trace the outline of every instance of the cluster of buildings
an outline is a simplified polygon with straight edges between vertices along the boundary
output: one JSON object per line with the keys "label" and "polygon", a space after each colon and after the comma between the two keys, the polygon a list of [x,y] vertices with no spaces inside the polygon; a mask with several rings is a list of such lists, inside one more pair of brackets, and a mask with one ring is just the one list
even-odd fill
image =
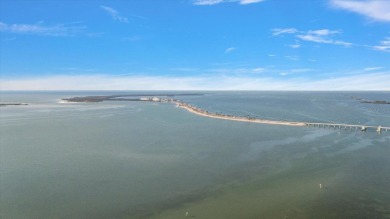
{"label": "cluster of buildings", "polygon": [[161,102],[161,99],[157,97],[141,97],[140,100],[143,101],[148,101],[157,102]]}
{"label": "cluster of buildings", "polygon": [[138,100],[143,101],[158,102],[176,102],[176,100],[172,99],[163,98],[155,97],[142,97]]}

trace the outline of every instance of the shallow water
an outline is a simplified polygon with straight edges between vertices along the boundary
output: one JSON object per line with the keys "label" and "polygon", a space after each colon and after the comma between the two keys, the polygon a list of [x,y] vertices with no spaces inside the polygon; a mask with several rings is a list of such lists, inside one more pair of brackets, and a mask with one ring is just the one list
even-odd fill
{"label": "shallow water", "polygon": [[[187,211],[190,216],[201,218],[390,218],[390,189],[387,185],[390,180],[390,133],[378,134],[374,131],[360,132],[347,130],[280,126],[237,122],[207,118],[192,114],[171,104],[143,102],[116,102],[60,104],[59,99],[71,96],[113,94],[105,92],[95,92],[17,93],[1,93],[1,102],[28,102],[29,106],[9,106],[0,108],[0,165],[0,218],[7,218],[172,218],[184,218]],[[240,115],[252,115],[267,119],[282,119],[290,121],[334,121],[348,123],[390,126],[390,105],[363,104],[350,97],[355,96],[369,99],[390,100],[389,92],[313,92],[215,92],[200,96],[185,96],[178,98],[212,111]],[[320,182],[324,188],[319,189]]]}

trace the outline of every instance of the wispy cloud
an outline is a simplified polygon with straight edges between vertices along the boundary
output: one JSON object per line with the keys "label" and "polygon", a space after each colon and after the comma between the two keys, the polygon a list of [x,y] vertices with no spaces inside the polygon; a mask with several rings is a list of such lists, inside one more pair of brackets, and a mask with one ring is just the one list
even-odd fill
{"label": "wispy cloud", "polygon": [[368,67],[363,69],[365,70],[363,71],[375,71],[384,69],[384,67]]}
{"label": "wispy cloud", "polygon": [[390,37],[387,37],[385,40],[381,41],[379,45],[371,47],[377,50],[383,51],[386,52],[390,52]]}
{"label": "wispy cloud", "polygon": [[262,73],[266,72],[267,70],[266,68],[258,67],[254,68],[224,68],[208,69],[203,71],[214,74],[225,75],[250,75]]}
{"label": "wispy cloud", "polygon": [[296,37],[302,40],[314,42],[319,43],[332,44],[346,46],[352,46],[353,44],[351,43],[339,40],[335,40],[330,37],[334,35],[340,33],[340,31],[330,30],[326,29],[322,29],[320,30],[312,30],[305,32],[306,33],[296,35]]}
{"label": "wispy cloud", "polygon": [[236,50],[236,48],[234,47],[229,47],[231,48],[227,48],[225,51],[226,55],[227,54],[231,53]]}
{"label": "wispy cloud", "polygon": [[267,70],[264,68],[254,68],[253,67],[252,72],[257,73],[265,72]]}
{"label": "wispy cloud", "polygon": [[126,23],[128,22],[128,18],[120,15],[118,11],[110,7],[102,5],[101,7],[100,5],[100,8],[107,12],[114,20],[121,22]]}
{"label": "wispy cloud", "polygon": [[171,71],[186,72],[194,72],[198,70],[197,68],[185,67],[176,67],[168,69]]}
{"label": "wispy cloud", "polygon": [[298,73],[311,72],[315,70],[308,68],[302,68],[300,69],[292,69],[291,72],[294,73]]}
{"label": "wispy cloud", "polygon": [[[271,31],[273,36],[281,36],[287,34],[292,34],[297,38],[301,40],[319,43],[329,44],[340,45],[348,47],[354,45],[351,43],[339,40],[334,40],[332,37],[337,34],[341,33],[342,32],[337,30],[321,29],[317,30],[301,31],[294,28],[286,28],[284,29],[272,29]],[[298,48],[302,45],[298,44],[294,44],[289,46],[292,48]]]}
{"label": "wispy cloud", "polygon": [[272,35],[275,36],[286,34],[293,34],[298,32],[298,30],[294,28],[287,28],[279,29],[281,28],[278,28],[270,30],[272,31]]}
{"label": "wispy cloud", "polygon": [[242,5],[246,5],[255,3],[259,3],[266,0],[194,0],[193,3],[195,5],[205,6],[210,5],[214,5],[222,3],[231,3],[235,2],[240,4]]}
{"label": "wispy cloud", "polygon": [[330,0],[331,5],[335,7],[357,13],[365,16],[374,20],[388,22],[390,22],[390,1],[388,0]]}
{"label": "wispy cloud", "polygon": [[294,69],[282,71],[279,73],[281,76],[285,76],[290,75],[301,73],[305,73],[314,71],[313,69],[305,68],[303,69]]}
{"label": "wispy cloud", "polygon": [[340,32],[341,31],[333,30],[325,29],[322,29],[318,30],[311,30],[307,32],[308,34],[320,36],[326,36],[334,34],[339,34]]}
{"label": "wispy cloud", "polygon": [[218,4],[224,2],[224,0],[196,0],[192,3],[195,5],[213,5]]}
{"label": "wispy cloud", "polygon": [[133,42],[142,40],[142,37],[138,36],[132,36],[128,37],[124,37],[123,40],[126,41]]}
{"label": "wispy cloud", "polygon": [[[336,39],[335,40],[336,36],[343,33],[339,30],[322,29],[314,30],[309,30],[305,31],[299,30],[295,28],[279,28],[275,29],[271,29],[272,36],[276,36],[291,35],[295,37],[297,43],[288,45],[290,47],[294,49],[300,48],[302,46],[298,41],[304,41],[322,44],[329,44],[342,46],[347,47],[357,46],[369,48],[380,51],[386,52],[390,52],[390,37],[388,37],[383,40],[377,45],[374,46],[370,45],[361,45]],[[285,57],[291,60],[295,60],[291,57],[287,56]],[[390,10],[389,13],[390,15]]]}
{"label": "wispy cloud", "polygon": [[243,5],[255,3],[258,3],[263,1],[265,0],[240,0],[239,3]]}
{"label": "wispy cloud", "polygon": [[44,25],[42,22],[37,24],[8,24],[1,22],[0,23],[0,32],[12,33],[17,34],[28,34],[32,35],[51,36],[74,36],[82,34],[87,34],[86,31],[87,27],[83,26],[78,26],[70,24],[60,24],[49,26],[51,25]]}
{"label": "wispy cloud", "polygon": [[289,45],[290,48],[297,49],[301,47],[302,45],[298,43],[293,44]]}
{"label": "wispy cloud", "polygon": [[299,61],[300,59],[300,57],[298,56],[291,56],[287,55],[289,56],[285,56],[285,58],[291,61]]}
{"label": "wispy cloud", "polygon": [[323,79],[293,78],[280,78],[243,76],[191,76],[187,77],[141,76],[120,76],[98,75],[52,76],[47,77],[24,79],[1,79],[0,84],[3,90],[385,90],[390,91],[390,72],[382,72],[378,73],[370,73]]}

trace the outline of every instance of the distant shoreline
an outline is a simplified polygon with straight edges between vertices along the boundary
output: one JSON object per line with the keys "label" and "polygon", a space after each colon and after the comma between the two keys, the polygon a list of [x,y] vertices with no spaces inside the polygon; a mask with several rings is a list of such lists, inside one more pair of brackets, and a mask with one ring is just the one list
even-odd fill
{"label": "distant shoreline", "polygon": [[0,103],[0,107],[11,106],[24,106],[29,104],[26,103]]}
{"label": "distant shoreline", "polygon": [[[212,118],[219,119],[242,122],[248,122],[261,124],[278,125],[288,126],[303,127],[308,126],[316,127],[340,128],[353,130],[352,129],[358,130],[365,131],[369,128],[374,129],[379,133],[381,133],[383,129],[386,132],[390,130],[390,127],[375,126],[365,125],[357,125],[334,123],[323,123],[303,122],[291,121],[269,120],[257,118],[255,117],[230,115],[219,113],[208,112],[207,110],[196,107],[182,101],[168,97],[180,96],[183,95],[187,96],[194,95],[205,95],[203,94],[197,94],[192,94],[160,95],[155,96],[149,95],[123,95],[101,96],[95,96],[75,97],[62,99],[61,101],[70,102],[77,102],[75,103],[84,102],[88,103],[92,102],[115,101],[138,101],[167,103],[171,103],[176,104],[176,106],[186,110],[191,113],[201,116]],[[129,96],[133,97],[132,99],[124,98]],[[160,98],[165,97],[167,98]]]}

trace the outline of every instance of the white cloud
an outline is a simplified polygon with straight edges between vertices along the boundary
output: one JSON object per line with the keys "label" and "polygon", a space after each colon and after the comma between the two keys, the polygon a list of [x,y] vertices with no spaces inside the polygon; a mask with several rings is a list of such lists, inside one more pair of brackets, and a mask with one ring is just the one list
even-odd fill
{"label": "white cloud", "polygon": [[187,72],[194,72],[198,70],[199,69],[188,67],[173,67],[175,68],[171,68],[168,70],[172,71]]}
{"label": "white cloud", "polygon": [[383,51],[386,52],[390,52],[390,37],[387,37],[385,40],[381,41],[379,45],[371,47],[377,50]]}
{"label": "white cloud", "polygon": [[267,70],[264,68],[255,68],[251,70],[253,71],[251,72],[257,73],[261,73]]}
{"label": "white cloud", "polygon": [[225,51],[225,53],[229,54],[230,53],[231,53],[235,50],[237,49],[234,47],[229,47],[231,48],[227,48]]}
{"label": "white cloud", "polygon": [[298,73],[311,72],[315,70],[307,68],[303,68],[301,69],[292,69],[291,72],[294,73]]}
{"label": "white cloud", "polygon": [[331,0],[331,5],[337,8],[339,8],[354,12],[365,16],[378,21],[390,22],[390,1],[388,0]]}
{"label": "white cloud", "polygon": [[302,46],[298,43],[294,44],[292,44],[288,46],[292,48],[294,49],[297,49],[301,47]]}
{"label": "white cloud", "polygon": [[8,29],[8,25],[2,22],[0,22],[0,30],[3,30]]}
{"label": "white cloud", "polygon": [[249,76],[245,77],[233,76],[202,76],[180,77],[146,76],[122,76],[96,75],[60,76],[52,76],[39,78],[23,79],[2,79],[0,83],[2,90],[385,90],[390,91],[390,72],[370,73],[361,74],[327,79],[284,78],[278,79],[267,77],[257,77]]}
{"label": "white cloud", "polygon": [[384,69],[384,67],[368,67],[363,69],[365,70],[363,71],[375,71]]}
{"label": "white cloud", "polygon": [[286,59],[293,61],[299,61],[300,59],[300,57],[298,56],[285,56]]}
{"label": "white cloud", "polygon": [[276,28],[277,29],[272,29],[272,35],[275,36],[286,34],[293,34],[298,32],[298,30],[294,28],[286,28],[282,29]]}
{"label": "white cloud", "polygon": [[[377,45],[374,46],[362,45],[335,39],[337,35],[343,33],[339,30],[322,29],[314,30],[303,31],[293,28],[286,28],[282,29],[278,28],[276,29],[271,29],[272,34],[273,36],[292,35],[297,38],[295,44],[287,45],[294,49],[300,48],[302,46],[298,41],[305,41],[324,44],[329,44],[338,45],[346,47],[358,46],[362,47],[371,48],[380,51],[386,52],[390,52],[390,37],[388,37],[383,40]],[[291,58],[287,55],[286,58]]]}
{"label": "white cloud", "polygon": [[340,33],[340,31],[325,29],[322,29],[318,30],[311,30],[307,32],[308,34],[313,35],[322,36],[326,36],[334,34],[336,34]]}
{"label": "white cloud", "polygon": [[[297,38],[301,40],[319,43],[331,44],[340,45],[348,47],[354,45],[351,43],[339,40],[335,40],[331,38],[331,36],[336,34],[340,34],[341,32],[337,30],[321,29],[318,30],[300,31],[294,28],[286,28],[284,29],[272,29],[272,35],[275,36],[289,34],[294,34]],[[292,44],[294,45],[290,45],[290,47],[294,48],[298,48],[301,46],[298,44]]]}
{"label": "white cloud", "polygon": [[332,41],[323,38],[322,36],[306,34],[307,35],[297,35],[296,37],[302,40],[314,42],[321,43],[329,43]]}
{"label": "white cloud", "polygon": [[213,5],[218,4],[224,2],[224,0],[196,0],[192,3],[195,5]]}
{"label": "white cloud", "polygon": [[202,5],[200,6],[209,5],[214,5],[222,3],[228,3],[237,2],[242,5],[252,4],[254,3],[258,3],[266,0],[194,0],[193,3],[195,5]]}
{"label": "white cloud", "polygon": [[120,16],[119,12],[114,9],[110,7],[105,6],[101,5],[103,6],[100,6],[100,8],[107,12],[114,20],[121,22],[126,23],[128,22],[128,18],[123,16]]}
{"label": "white cloud", "polygon": [[265,72],[267,69],[259,67],[255,68],[220,68],[204,70],[205,72],[213,74],[224,75],[246,75],[257,74]]}
{"label": "white cloud", "polygon": [[138,36],[132,36],[128,37],[124,37],[123,40],[126,41],[133,42],[142,40],[142,37]]}
{"label": "white cloud", "polygon": [[265,0],[240,0],[239,3],[243,5],[255,3],[258,3],[263,1]]}
{"label": "white cloud", "polygon": [[59,24],[51,26],[46,26],[41,23],[35,24],[8,24],[1,22],[0,23],[0,32],[5,32],[19,34],[26,34],[46,36],[73,36],[81,34],[85,34],[85,32],[87,28],[84,26],[78,26],[62,24]]}
{"label": "white cloud", "polygon": [[302,73],[310,72],[314,71],[313,69],[305,68],[301,69],[294,69],[282,71],[283,72],[279,73],[279,75],[284,76],[295,74]]}

